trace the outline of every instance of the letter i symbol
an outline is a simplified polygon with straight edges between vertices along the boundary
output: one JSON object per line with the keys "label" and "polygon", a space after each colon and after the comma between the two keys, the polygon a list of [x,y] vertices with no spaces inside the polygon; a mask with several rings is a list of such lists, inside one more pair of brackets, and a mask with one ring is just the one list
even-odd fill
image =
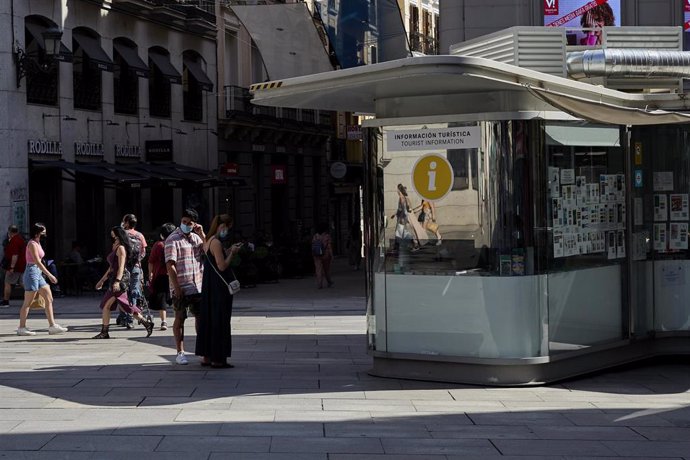
{"label": "letter i symbol", "polygon": [[436,191],[436,186],[435,182],[436,178],[436,172],[435,170],[437,166],[437,162],[433,161],[429,164],[430,169],[427,174],[429,179],[428,184],[428,190],[431,191]]}

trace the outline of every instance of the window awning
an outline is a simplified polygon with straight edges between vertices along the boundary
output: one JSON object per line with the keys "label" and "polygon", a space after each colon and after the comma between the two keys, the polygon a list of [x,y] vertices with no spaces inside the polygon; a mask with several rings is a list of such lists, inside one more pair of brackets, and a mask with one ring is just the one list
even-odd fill
{"label": "window awning", "polygon": [[129,67],[130,71],[141,77],[148,78],[149,74],[149,68],[143,60],[139,56],[136,48],[131,47],[114,41],[113,46],[115,51],[119,54]]}
{"label": "window awning", "polygon": [[[32,37],[34,39],[41,50],[45,50],[45,44],[42,33],[47,29],[47,27],[34,23],[30,22],[26,22],[25,26],[27,30]],[[62,43],[60,45],[60,52],[55,58],[60,61],[68,62],[72,62],[72,54],[70,50]]]}
{"label": "window awning", "polygon": [[130,172],[125,172],[118,170],[117,165],[102,163],[75,163],[62,160],[56,160],[54,161],[31,161],[32,168],[37,169],[59,169],[77,172],[102,178],[109,182],[125,184],[139,184],[146,181],[147,177]]}
{"label": "window awning", "polygon": [[183,61],[188,71],[192,76],[198,83],[204,91],[213,91],[213,82],[209,78],[202,68],[200,62],[187,58],[186,57]]}
{"label": "window awning", "polygon": [[180,73],[174,68],[170,61],[168,56],[154,51],[149,51],[149,59],[153,64],[171,83],[180,84],[182,83],[182,77]]}
{"label": "window awning", "polygon": [[100,45],[99,41],[92,37],[78,33],[73,33],[73,39],[90,59],[93,64],[99,69],[107,71],[112,71],[113,67],[113,63],[109,56],[105,52]]}

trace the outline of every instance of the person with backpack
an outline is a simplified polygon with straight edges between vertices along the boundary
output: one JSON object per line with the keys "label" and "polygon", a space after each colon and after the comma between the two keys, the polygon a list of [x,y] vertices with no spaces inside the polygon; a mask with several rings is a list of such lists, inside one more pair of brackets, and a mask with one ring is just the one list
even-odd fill
{"label": "person with backpack", "polygon": [[[125,230],[130,239],[131,253],[127,263],[127,268],[129,269],[131,277],[128,294],[131,302],[140,307],[143,296],[143,276],[141,262],[146,255],[147,242],[143,234],[135,229],[138,221],[134,214],[126,214],[122,219],[121,227]],[[129,330],[133,325],[133,319],[131,315],[121,312],[116,321],[117,324],[127,327]]]}
{"label": "person with backpack", "polygon": [[331,278],[331,264],[333,256],[331,237],[329,233],[329,229],[328,224],[321,224],[318,228],[312,239],[312,254],[314,263],[318,289],[323,289],[324,279],[327,283],[327,287],[332,287],[334,283]]}
{"label": "person with backpack", "polygon": [[131,281],[130,273],[126,266],[128,260],[132,259],[130,237],[121,226],[114,226],[109,233],[113,241],[112,251],[107,257],[109,268],[96,285],[96,289],[101,289],[107,281],[107,288],[100,305],[102,312],[102,325],[101,332],[92,339],[109,339],[109,324],[111,311],[119,308],[132,315],[144,326],[147,332],[147,337],[151,336],[154,326],[153,321],[144,318],[140,309],[132,303],[128,294],[129,285]]}

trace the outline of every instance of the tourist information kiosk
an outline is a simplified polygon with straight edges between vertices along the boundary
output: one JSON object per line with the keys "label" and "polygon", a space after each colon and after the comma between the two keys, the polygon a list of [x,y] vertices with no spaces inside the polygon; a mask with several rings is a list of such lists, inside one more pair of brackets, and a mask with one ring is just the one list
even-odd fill
{"label": "tourist information kiosk", "polygon": [[[585,81],[474,56],[452,55],[420,57],[254,85],[254,104],[375,114],[364,123],[365,179],[365,240],[367,263],[367,324],[374,376],[499,385],[541,384],[653,356],[690,353],[690,254],[688,244],[690,169],[690,117],[684,113],[689,104],[677,86],[661,92],[626,92]],[[668,86],[669,77],[663,73],[655,82]]]}

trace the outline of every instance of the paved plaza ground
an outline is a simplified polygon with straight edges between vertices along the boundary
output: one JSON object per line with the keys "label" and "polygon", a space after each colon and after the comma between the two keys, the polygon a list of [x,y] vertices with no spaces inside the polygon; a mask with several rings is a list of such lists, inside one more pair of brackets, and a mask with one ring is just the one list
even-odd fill
{"label": "paved plaza ground", "polygon": [[[334,289],[315,290],[313,279],[283,280],[279,283],[243,290],[236,299],[233,322],[233,369],[207,369],[191,356],[189,366],[175,366],[172,331],[156,332],[147,340],[142,327],[129,331],[113,326],[110,340],[98,341],[89,339],[99,331],[98,297],[88,294],[56,300],[58,321],[70,330],[65,336],[49,336],[44,315],[33,312],[28,325],[40,333],[33,337],[16,337],[18,309],[16,300],[11,308],[0,310],[0,458],[39,459],[250,459],[254,460],[471,459],[690,458],[690,365],[687,361],[649,363],[547,386],[524,388],[494,388],[376,378],[366,374],[372,363],[366,349],[363,272],[353,272],[337,261]],[[188,321],[188,351],[193,351],[193,321]]]}

